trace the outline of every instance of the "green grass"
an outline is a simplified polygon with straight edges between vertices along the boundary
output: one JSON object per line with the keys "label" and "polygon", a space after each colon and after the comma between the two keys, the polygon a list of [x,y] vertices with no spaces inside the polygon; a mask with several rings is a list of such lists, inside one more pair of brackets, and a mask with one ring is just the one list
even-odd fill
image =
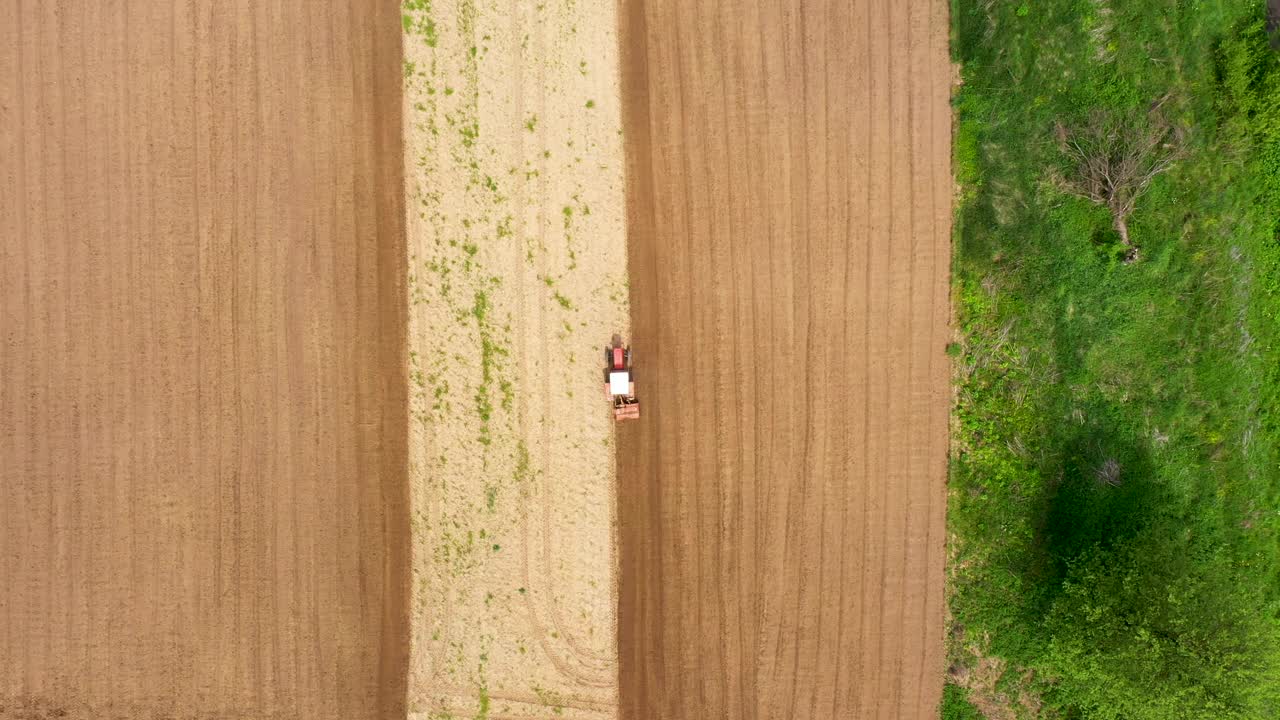
{"label": "green grass", "polygon": [[[956,450],[952,462],[949,524],[955,538],[949,597],[960,633],[951,650],[953,662],[973,663],[972,646],[1008,661],[1010,674],[1032,670],[1032,685],[1050,718],[1268,718],[1280,715],[1280,357],[1280,63],[1259,28],[1263,2],[1140,0],[1040,0],[1018,3],[954,0],[954,55],[964,65],[953,159],[960,190],[956,219],[955,297],[963,340],[949,351],[957,367]],[[1140,260],[1123,262],[1107,209],[1060,191],[1052,176],[1071,171],[1055,139],[1055,126],[1077,127],[1095,112],[1142,119],[1149,104],[1167,95],[1166,115],[1185,130],[1185,158],[1151,184],[1129,221]]]}
{"label": "green grass", "polygon": [[968,701],[968,691],[956,685],[949,684],[944,687],[944,691],[941,708],[941,720],[983,720],[982,714]]}

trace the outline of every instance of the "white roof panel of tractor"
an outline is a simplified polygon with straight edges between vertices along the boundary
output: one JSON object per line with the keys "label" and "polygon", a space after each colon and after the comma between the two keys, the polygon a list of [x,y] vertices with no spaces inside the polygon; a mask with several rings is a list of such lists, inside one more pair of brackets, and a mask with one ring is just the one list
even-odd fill
{"label": "white roof panel of tractor", "polygon": [[623,371],[615,371],[609,373],[609,379],[610,393],[613,395],[627,395],[630,393],[629,382],[629,372]]}

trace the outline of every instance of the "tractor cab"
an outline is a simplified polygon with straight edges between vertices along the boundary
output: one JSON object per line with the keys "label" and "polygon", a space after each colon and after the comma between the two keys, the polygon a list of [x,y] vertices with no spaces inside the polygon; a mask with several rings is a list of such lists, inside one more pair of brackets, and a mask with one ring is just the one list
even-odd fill
{"label": "tractor cab", "polygon": [[620,335],[615,334],[610,345],[605,348],[606,365],[605,372],[605,393],[612,401],[615,420],[637,419],[639,415],[639,405],[635,395],[635,387],[631,364],[631,351],[629,347],[624,346]]}

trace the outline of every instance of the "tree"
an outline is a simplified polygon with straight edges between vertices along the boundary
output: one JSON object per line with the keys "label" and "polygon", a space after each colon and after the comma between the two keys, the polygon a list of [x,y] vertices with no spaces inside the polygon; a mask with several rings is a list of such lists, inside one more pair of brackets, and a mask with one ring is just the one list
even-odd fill
{"label": "tree", "polygon": [[1086,122],[1075,128],[1068,128],[1059,122],[1055,127],[1060,148],[1071,162],[1070,170],[1055,177],[1056,183],[1063,191],[1105,206],[1110,212],[1114,226],[1126,251],[1126,261],[1134,261],[1139,251],[1130,239],[1128,220],[1138,201],[1155,177],[1169,170],[1183,155],[1184,132],[1166,119],[1163,108],[1169,99],[1167,95],[1151,105],[1145,113],[1121,113],[1099,109],[1092,112]]}

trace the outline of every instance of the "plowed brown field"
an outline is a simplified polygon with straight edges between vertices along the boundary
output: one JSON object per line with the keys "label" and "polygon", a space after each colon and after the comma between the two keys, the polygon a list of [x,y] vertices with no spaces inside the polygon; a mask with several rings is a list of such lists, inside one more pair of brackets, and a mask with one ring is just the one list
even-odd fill
{"label": "plowed brown field", "polygon": [[405,317],[400,121],[400,20],[397,2],[182,2],[135,0],[110,2],[0,2],[0,718],[364,718],[404,716],[407,574]]}
{"label": "plowed brown field", "polygon": [[943,679],[943,574],[950,204],[947,3],[942,0],[766,0],[623,0],[623,98],[628,160],[629,243],[634,345],[644,418],[619,432],[620,610],[621,696],[625,718],[684,720],[716,718],[935,718]]}

